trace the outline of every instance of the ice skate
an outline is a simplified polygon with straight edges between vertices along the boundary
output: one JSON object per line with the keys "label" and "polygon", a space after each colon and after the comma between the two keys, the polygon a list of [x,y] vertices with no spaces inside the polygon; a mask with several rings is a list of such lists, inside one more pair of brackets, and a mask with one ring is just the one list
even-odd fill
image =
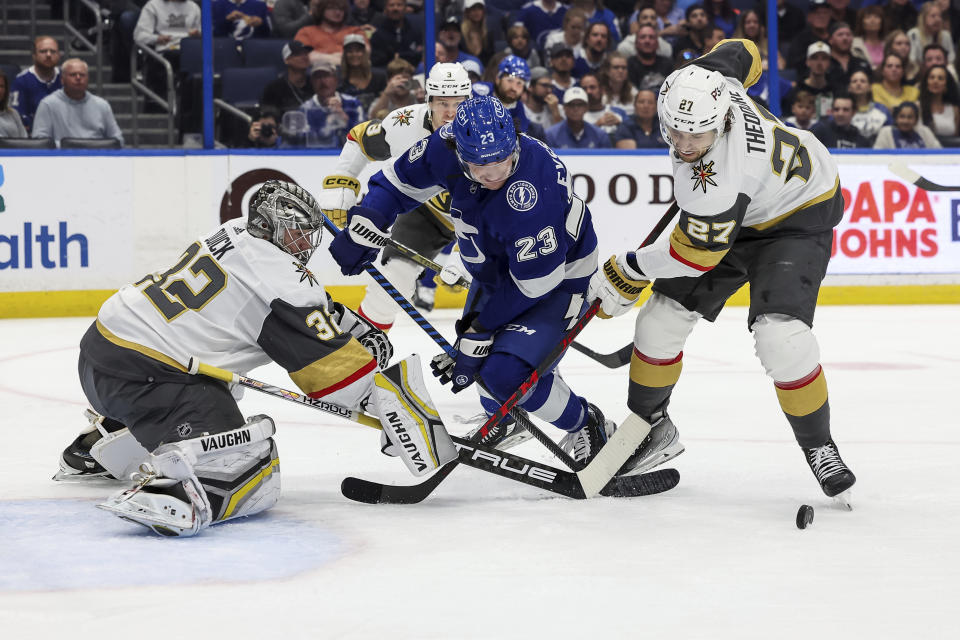
{"label": "ice skate", "polygon": [[652,424],[650,432],[635,452],[625,463],[617,475],[635,475],[644,473],[680,455],[686,449],[679,439],[678,430],[666,412],[658,412],[647,421]]}
{"label": "ice skate", "polygon": [[830,439],[824,445],[814,448],[803,448],[804,455],[811,470],[818,481],[824,493],[846,509],[851,509],[850,490],[856,481],[856,477],[841,458],[836,444]]}
{"label": "ice skate", "polygon": [[52,478],[56,481],[83,481],[96,478],[109,479],[115,479],[93,458],[90,447],[104,436],[99,429],[104,418],[89,408],[83,412],[89,424],[61,454],[59,462],[60,469]]}
{"label": "ice skate", "polygon": [[[532,438],[532,434],[523,427],[517,424],[513,418],[508,416],[501,420],[489,430],[487,436],[478,441],[482,444],[504,450],[514,447]],[[467,420],[468,423],[477,425],[464,436],[468,439],[472,439],[479,429],[489,418],[485,412]]]}
{"label": "ice skate", "polygon": [[578,431],[567,435],[561,440],[560,445],[565,451],[572,453],[575,463],[574,468],[578,471],[586,467],[614,432],[617,425],[611,420],[606,420],[601,410],[592,403],[588,403],[588,419],[586,424]]}

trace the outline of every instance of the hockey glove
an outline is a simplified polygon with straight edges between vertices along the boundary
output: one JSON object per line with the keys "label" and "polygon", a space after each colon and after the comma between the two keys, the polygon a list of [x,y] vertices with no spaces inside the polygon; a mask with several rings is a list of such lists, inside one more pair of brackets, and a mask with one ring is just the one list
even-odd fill
{"label": "hockey glove", "polygon": [[331,311],[333,318],[337,323],[341,330],[350,334],[357,339],[364,348],[374,356],[381,370],[386,368],[393,355],[393,347],[386,334],[357,313],[338,302],[332,302]]}
{"label": "hockey glove", "polygon": [[650,282],[639,269],[636,261],[634,252],[626,252],[619,257],[611,256],[591,278],[588,290],[588,300],[594,300],[598,298],[602,301],[598,315],[602,318],[609,318],[621,315],[633,308],[641,292]]}
{"label": "hockey glove", "polygon": [[465,318],[457,322],[457,330],[458,338],[454,346],[456,352],[452,355],[445,353],[436,356],[431,362],[431,367],[434,375],[440,379],[441,384],[452,382],[452,393],[458,393],[472,384],[485,358],[490,352],[493,342],[493,331],[488,331],[478,327],[471,326],[469,319]]}
{"label": "hockey glove", "polygon": [[323,179],[323,190],[318,193],[316,199],[319,206],[338,228],[343,228],[347,221],[347,211],[356,204],[360,190],[360,183],[356,178],[343,175],[330,175]]}
{"label": "hockey glove", "polygon": [[373,262],[389,236],[389,231],[383,231],[373,220],[379,220],[383,217],[377,211],[360,206],[356,206],[351,209],[348,222],[347,229],[337,235],[332,242],[329,250],[344,275],[356,275],[362,272],[366,266]]}

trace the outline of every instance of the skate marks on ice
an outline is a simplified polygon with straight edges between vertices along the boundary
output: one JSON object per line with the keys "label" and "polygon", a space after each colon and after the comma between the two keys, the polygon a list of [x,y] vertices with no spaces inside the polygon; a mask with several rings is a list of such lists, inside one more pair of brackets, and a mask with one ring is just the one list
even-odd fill
{"label": "skate marks on ice", "polygon": [[[95,501],[45,499],[0,501],[0,537],[4,542],[0,549],[0,593],[59,590],[84,588],[254,582],[291,577],[330,564],[349,552],[349,545],[331,531],[278,513],[265,513],[209,528],[202,536],[186,539],[166,539],[93,508]],[[175,553],[164,553],[171,545],[176,547]],[[163,568],[157,566],[157,557],[163,557]]]}

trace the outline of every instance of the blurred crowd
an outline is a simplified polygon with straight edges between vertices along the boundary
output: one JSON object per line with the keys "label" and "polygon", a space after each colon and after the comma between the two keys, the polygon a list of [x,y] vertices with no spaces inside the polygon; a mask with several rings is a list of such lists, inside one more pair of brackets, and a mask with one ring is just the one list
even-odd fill
{"label": "blurred crowd", "polygon": [[[779,109],[788,125],[810,130],[830,148],[933,148],[960,145],[960,101],[956,52],[960,23],[960,0],[886,0],[778,0],[777,83],[771,87],[766,3],[749,0],[580,0],[437,0],[435,61],[462,63],[480,93],[494,92],[506,103],[521,103],[533,134],[556,148],[664,148],[656,115],[656,96],[661,83],[675,68],[711,49],[722,38],[745,38],[757,43],[765,71],[748,92],[758,104]],[[340,148],[352,126],[424,100],[424,0],[213,0],[213,31],[222,52],[234,46],[240,66],[252,40],[274,42],[271,64],[277,74],[258,77],[252,104],[219,115],[218,139],[228,146]],[[14,77],[0,75],[0,137],[109,138],[123,140],[108,103],[86,89],[89,71],[81,59],[61,60],[61,43],[43,35],[34,41],[32,64]],[[178,125],[182,133],[199,130],[196,74],[181,71],[182,42],[200,34],[200,6],[191,0],[114,0],[101,3],[110,17],[110,49],[114,83],[131,79],[130,50],[148,48],[170,63],[176,74]],[[147,55],[133,72],[160,95],[166,78],[157,58]]]}

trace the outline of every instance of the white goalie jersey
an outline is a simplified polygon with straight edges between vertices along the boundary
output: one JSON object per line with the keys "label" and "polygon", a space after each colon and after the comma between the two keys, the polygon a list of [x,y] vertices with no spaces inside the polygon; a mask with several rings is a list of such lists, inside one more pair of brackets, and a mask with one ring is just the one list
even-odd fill
{"label": "white goalie jersey", "polygon": [[[724,40],[710,53],[696,60],[694,64],[724,74],[732,105],[730,127],[709,152],[696,162],[687,163],[672,153],[675,198],[681,210],[679,221],[669,237],[637,252],[637,261],[644,274],[651,277],[696,277],[718,264],[742,227],[763,231],[781,225],[796,213],[831,199],[839,190],[837,165],[825,147],[809,132],[789,127],[749,97],[744,87],[755,83],[761,72],[759,53],[752,42],[743,40]],[[669,91],[669,78],[660,91]]]}
{"label": "white goalie jersey", "polygon": [[268,241],[249,236],[240,219],[227,222],[189,247],[168,271],[150,274],[135,283],[124,287],[105,302],[98,315],[97,327],[101,335],[112,343],[135,351],[183,372],[193,355],[205,363],[241,373],[274,360],[289,372],[291,379],[312,398],[323,397],[352,407],[369,393],[377,361],[355,338],[339,329],[323,286],[309,269]]}

